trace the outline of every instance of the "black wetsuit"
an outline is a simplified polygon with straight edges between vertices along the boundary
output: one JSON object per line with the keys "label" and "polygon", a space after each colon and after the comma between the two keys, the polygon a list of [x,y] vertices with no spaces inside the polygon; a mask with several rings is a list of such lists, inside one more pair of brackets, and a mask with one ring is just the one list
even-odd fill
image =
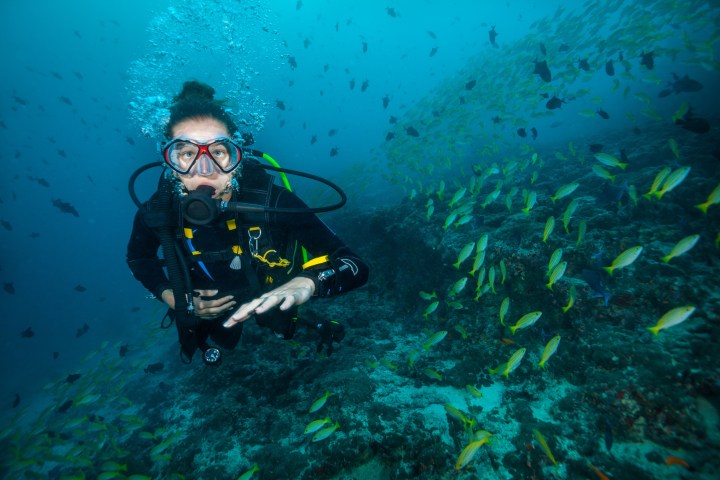
{"label": "black wetsuit", "polygon": [[[315,296],[326,297],[349,291],[364,284],[368,277],[368,266],[354,253],[315,214],[265,213],[235,213],[225,212],[216,220],[204,226],[190,224],[186,220],[177,229],[177,235],[189,269],[192,288],[219,290],[215,298],[232,295],[237,303],[225,316],[209,321],[198,321],[196,332],[201,349],[208,336],[221,347],[233,349],[239,340],[243,322],[227,329],[221,325],[229,315],[243,304],[297,276],[304,276],[314,280],[316,287]],[[163,291],[172,287],[157,255],[161,243],[156,231],[148,226],[142,213],[137,211],[127,251],[127,262],[134,276],[159,300]],[[297,208],[306,206],[297,196],[284,188],[271,184],[269,188],[250,191],[233,192],[233,200],[279,208]],[[258,325],[272,328],[275,333],[291,339],[296,327],[296,308],[284,313],[276,308],[262,315],[255,315]],[[327,261],[303,271],[303,246],[311,259],[328,256]],[[329,281],[318,281],[319,271],[331,273]]]}

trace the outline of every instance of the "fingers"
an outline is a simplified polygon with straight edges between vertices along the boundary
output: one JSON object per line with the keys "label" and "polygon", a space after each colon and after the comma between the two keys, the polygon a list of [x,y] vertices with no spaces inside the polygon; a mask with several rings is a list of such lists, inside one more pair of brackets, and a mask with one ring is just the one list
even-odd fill
{"label": "fingers", "polygon": [[202,297],[217,294],[217,290],[198,290],[201,296],[194,298],[194,304],[196,311],[196,315],[205,319],[211,319],[223,314],[234,307],[237,303],[232,295],[225,296],[218,299],[206,300],[201,300]]}

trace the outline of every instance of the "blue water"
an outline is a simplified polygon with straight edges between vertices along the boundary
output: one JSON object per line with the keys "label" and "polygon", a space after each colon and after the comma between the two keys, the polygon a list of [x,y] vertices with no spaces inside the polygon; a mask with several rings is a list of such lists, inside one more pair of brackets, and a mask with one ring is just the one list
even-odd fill
{"label": "blue water", "polygon": [[[717,473],[719,391],[716,349],[718,328],[718,204],[704,217],[692,205],[703,202],[720,180],[718,152],[718,6],[707,2],[610,2],[567,22],[587,7],[579,2],[368,2],[352,6],[333,1],[241,2],[126,2],[111,6],[96,2],[8,1],[0,7],[3,69],[0,134],[4,171],[0,196],[3,333],[0,338],[5,361],[0,390],[4,478],[97,478],[110,460],[129,467],[115,478],[137,474],[158,478],[236,478],[257,462],[260,478],[448,478],[467,439],[461,423],[445,415],[445,403],[470,413],[499,439],[481,449],[459,478],[595,478],[588,461],[613,478],[714,478]],[[290,346],[255,330],[218,370],[178,362],[175,333],[157,328],[164,311],[130,275],[123,258],[135,208],[127,194],[127,179],[138,166],[158,159],[153,119],[131,107],[153,96],[171,98],[189,78],[210,82],[245,122],[259,147],[285,166],[327,176],[349,191],[349,207],[326,218],[373,266],[372,282],[362,290],[309,310],[348,322],[348,339],[329,360],[314,356],[312,338]],[[688,179],[657,203],[624,198],[621,206],[599,200],[604,181],[591,173],[593,142],[615,156],[625,147],[632,166],[618,177],[644,194],[662,167],[692,166]],[[555,360],[564,367],[540,377],[528,360],[504,382],[485,374],[520,347],[501,343],[511,334],[497,325],[497,308],[505,295],[512,298],[511,318],[542,308],[549,323],[519,340],[535,364],[549,335],[564,335]],[[475,277],[471,277],[455,311],[446,291],[462,274],[451,267],[461,247],[489,232],[492,251],[486,265],[508,263],[512,282],[474,303]],[[499,198],[486,210],[476,206],[469,224],[442,229],[453,193],[465,186],[471,198],[473,170],[526,162],[538,152],[542,167],[528,166],[506,179]],[[611,262],[623,249],[642,243],[647,255],[612,282],[608,306],[593,300],[580,275],[602,248],[599,261]],[[308,443],[301,431],[314,418],[306,408],[327,390],[333,391],[326,408],[342,427],[324,442]],[[570,251],[569,271],[554,294],[519,275],[542,270],[556,246]],[[695,303],[695,316],[652,343],[645,330],[670,308]],[[579,180],[581,204],[566,237],[561,218],[568,198],[553,206],[548,198],[559,186]],[[419,369],[407,368],[407,355],[434,330],[451,332]],[[712,126],[708,133],[688,132],[669,120],[685,101]],[[682,237],[701,232],[699,245],[666,268],[657,262]],[[503,204],[511,185],[538,191],[538,205],[528,218],[521,213],[522,191],[516,193],[510,211]],[[659,97],[675,73],[699,81],[703,90]],[[572,322],[549,312],[565,305],[570,283],[581,291]],[[556,472],[530,430],[542,430],[561,466]],[[422,321],[428,303],[417,296],[420,289],[441,295],[439,311]],[[307,182],[292,180],[303,198],[321,201],[331,198]],[[532,73],[533,61],[547,58],[554,78],[548,84]],[[545,247],[539,241],[547,216],[557,218],[553,240]],[[573,249],[579,220],[588,220],[588,244]],[[473,196],[480,204],[502,176],[490,176]],[[607,452],[603,416],[613,419],[615,448]],[[573,422],[569,397],[581,399],[587,410]],[[559,110],[548,111],[543,94],[568,99]],[[139,182],[140,197],[148,197],[155,182],[150,174]],[[62,212],[52,204],[56,198],[72,204],[80,216]],[[663,463],[671,455],[687,460],[696,471]],[[653,70],[640,66],[641,53],[656,51]],[[466,383],[484,387],[483,399],[468,398]],[[69,398],[82,403],[63,415],[54,411]],[[421,372],[426,368],[450,373],[437,382]],[[161,361],[165,368],[158,375],[144,373],[144,368]],[[592,72],[578,72],[580,58],[590,58]],[[614,58],[615,76],[605,74],[604,63]],[[463,343],[456,326],[468,329],[470,343]],[[374,363],[382,358],[402,367],[396,370]],[[535,186],[528,180],[533,169],[542,170]],[[488,30],[498,31],[497,46],[490,45]],[[671,138],[680,146],[679,159],[668,146]],[[611,114],[608,120],[592,115],[598,108]],[[65,380],[71,372],[83,375],[73,384]],[[427,218],[428,199],[434,199],[434,213]],[[20,336],[30,326],[35,336]]]}

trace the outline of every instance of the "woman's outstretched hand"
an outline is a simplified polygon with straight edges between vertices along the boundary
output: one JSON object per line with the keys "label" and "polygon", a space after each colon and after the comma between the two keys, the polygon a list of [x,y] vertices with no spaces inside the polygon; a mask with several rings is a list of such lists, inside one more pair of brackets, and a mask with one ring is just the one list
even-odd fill
{"label": "woman's outstretched hand", "polygon": [[279,305],[280,310],[286,310],[293,306],[298,306],[306,302],[312,297],[315,288],[314,283],[311,279],[304,277],[295,277],[286,283],[241,306],[224,324],[225,327],[231,327],[238,323],[246,320],[254,314],[262,314]]}

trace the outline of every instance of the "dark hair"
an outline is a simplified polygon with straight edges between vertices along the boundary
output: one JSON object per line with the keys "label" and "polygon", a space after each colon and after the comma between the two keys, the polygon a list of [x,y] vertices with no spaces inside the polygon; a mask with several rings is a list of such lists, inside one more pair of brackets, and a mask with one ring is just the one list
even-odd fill
{"label": "dark hair", "polygon": [[225,102],[221,100],[214,100],[215,89],[208,85],[197,81],[188,81],[183,84],[181,92],[173,98],[173,103],[170,109],[170,117],[164,132],[167,138],[171,138],[173,129],[177,124],[185,120],[193,118],[212,118],[224,124],[230,134],[233,135],[237,132],[238,128],[224,107]]}

